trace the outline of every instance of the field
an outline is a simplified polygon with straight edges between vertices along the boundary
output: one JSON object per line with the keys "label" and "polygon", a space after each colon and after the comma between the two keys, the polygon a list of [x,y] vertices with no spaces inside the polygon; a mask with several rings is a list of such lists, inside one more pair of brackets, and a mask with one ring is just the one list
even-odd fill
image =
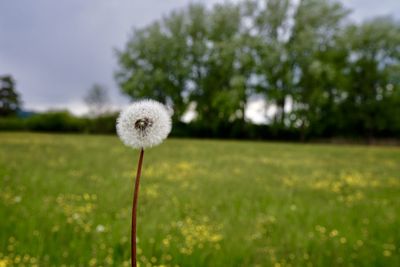
{"label": "field", "polygon": [[[138,240],[140,266],[380,266],[400,266],[400,149],[391,147],[338,146],[251,142],[169,139],[166,143],[145,152],[144,167],[139,197]],[[59,135],[16,133],[0,133],[0,267],[9,266],[130,266],[130,217],[132,186],[139,152],[125,147],[115,136]]]}

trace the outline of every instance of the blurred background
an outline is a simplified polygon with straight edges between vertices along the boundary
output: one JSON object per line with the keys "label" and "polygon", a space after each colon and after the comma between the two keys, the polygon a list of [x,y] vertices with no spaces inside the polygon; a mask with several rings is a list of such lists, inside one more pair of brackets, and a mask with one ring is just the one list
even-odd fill
{"label": "blurred background", "polygon": [[138,152],[123,145],[115,134],[115,122],[119,111],[137,99],[154,98],[174,108],[172,136],[159,146],[146,150],[138,204],[138,260],[141,267],[218,266],[225,267],[400,266],[400,150],[398,146],[400,138],[400,0],[205,0],[201,1],[171,0],[75,0],[61,1],[39,0],[0,1],[0,267],[21,266],[43,267],[130,266],[130,227],[133,184]]}
{"label": "blurred background", "polygon": [[57,3],[43,0],[34,3],[27,1],[5,1],[0,4],[0,73],[1,77],[0,112],[0,130],[49,131],[99,133],[114,133],[114,122],[117,112],[131,101],[141,98],[154,98],[175,108],[173,136],[261,139],[305,140],[324,140],[343,139],[373,142],[377,139],[397,139],[400,135],[400,51],[400,5],[397,0],[371,1],[366,0],[336,1],[217,1],[213,0],[192,2],[180,0],[135,2],[131,1],[65,1]]}

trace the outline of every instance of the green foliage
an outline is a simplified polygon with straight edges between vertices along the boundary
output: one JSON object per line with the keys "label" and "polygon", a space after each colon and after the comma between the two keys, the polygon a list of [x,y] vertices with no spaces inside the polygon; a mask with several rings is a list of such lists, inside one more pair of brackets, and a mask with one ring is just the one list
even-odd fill
{"label": "green foliage", "polygon": [[359,27],[348,27],[344,37],[349,42],[350,48],[348,56],[347,69],[350,73],[346,89],[347,97],[343,101],[342,106],[344,111],[349,115],[345,121],[347,128],[364,133],[368,136],[374,136],[376,132],[383,129],[390,130],[398,129],[399,125],[395,123],[400,114],[400,107],[399,103],[400,85],[397,71],[400,67],[400,25],[389,19],[381,18],[364,23]]}
{"label": "green foliage", "polygon": [[12,116],[13,117],[0,117],[0,130],[5,131],[19,131],[26,130],[27,128],[26,122],[27,120]]}
{"label": "green foliage", "polygon": [[[315,145],[251,142],[183,140],[168,139],[163,145],[146,151],[138,209],[139,266],[288,266],[400,266],[400,261],[400,164],[400,150],[395,148]],[[7,266],[129,266],[130,248],[130,220],[133,180],[138,152],[123,146],[116,137],[107,136],[0,133],[0,263]]]}
{"label": "green foliage", "polygon": [[115,134],[115,125],[118,114],[116,113],[106,113],[96,117],[77,117],[66,111],[50,111],[45,113],[39,113],[27,118],[20,118],[14,117],[0,118],[0,131],[12,131],[16,130],[46,132],[70,132],[83,133],[106,134]]}
{"label": "green foliage", "polygon": [[21,104],[20,98],[18,94],[15,89],[15,82],[11,76],[7,75],[5,76],[0,76],[0,117],[3,117],[15,115],[19,109]]}
{"label": "green foliage", "polygon": [[269,105],[273,105],[277,110],[270,122],[271,128],[300,131],[300,138],[342,136],[359,136],[370,138],[383,135],[398,136],[400,108],[397,104],[400,84],[398,73],[400,69],[400,23],[387,18],[379,18],[359,24],[353,24],[347,20],[349,12],[339,1],[333,0],[269,0],[265,1],[249,0],[237,4],[227,3],[208,9],[200,4],[193,4],[133,33],[124,50],[118,52],[119,69],[115,75],[122,91],[132,98],[150,97],[175,106],[174,120],[178,122],[189,106],[195,106],[196,122],[213,132],[227,124],[236,124],[238,120],[244,124],[244,113],[250,97],[257,93],[262,95]]}
{"label": "green foliage", "polygon": [[175,111],[174,118],[179,120],[191,102],[197,102],[196,111],[198,115],[198,120],[210,120],[210,125],[226,120],[244,119],[243,112],[246,101],[245,83],[250,70],[245,69],[245,64],[249,64],[249,58],[244,57],[243,46],[243,38],[238,34],[241,26],[240,8],[231,4],[219,5],[211,12],[201,5],[190,5],[185,11],[171,13],[169,17],[164,18],[161,22],[157,22],[144,29],[135,31],[125,50],[118,53],[120,69],[116,74],[116,78],[124,92],[133,98],[150,97],[165,103],[172,103]]}
{"label": "green foliage", "polygon": [[39,114],[33,116],[28,120],[27,125],[28,129],[35,131],[52,132],[78,132],[82,128],[81,121],[73,116],[69,113],[65,111],[53,111],[55,112],[50,112]]}
{"label": "green foliage", "polygon": [[85,124],[83,129],[86,133],[107,134],[114,134],[116,130],[115,128],[116,122],[118,115],[117,113],[106,113],[94,118],[84,118],[80,119],[83,120]]}

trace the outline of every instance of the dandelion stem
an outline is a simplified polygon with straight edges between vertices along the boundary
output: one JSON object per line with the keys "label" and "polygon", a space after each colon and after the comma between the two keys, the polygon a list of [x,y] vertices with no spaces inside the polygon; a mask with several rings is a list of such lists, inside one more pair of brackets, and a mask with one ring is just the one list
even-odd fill
{"label": "dandelion stem", "polygon": [[137,207],[139,188],[140,179],[142,167],[143,160],[144,150],[145,149],[141,148],[140,155],[138,163],[136,178],[135,183],[133,198],[132,214],[132,218],[131,239],[131,265],[132,267],[136,267],[137,266],[136,251],[136,231],[137,211]]}

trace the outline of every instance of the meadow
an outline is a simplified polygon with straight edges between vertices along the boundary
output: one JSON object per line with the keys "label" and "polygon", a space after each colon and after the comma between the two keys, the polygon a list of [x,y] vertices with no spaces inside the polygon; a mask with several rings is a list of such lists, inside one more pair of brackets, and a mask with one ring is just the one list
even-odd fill
{"label": "meadow", "polygon": [[[138,216],[138,257],[140,266],[332,266],[400,266],[400,147],[373,147],[236,141],[169,139],[164,144],[145,152],[144,167],[140,190]],[[0,133],[0,267],[11,266],[130,266],[130,219],[133,179],[135,174],[138,151],[127,148],[114,136],[60,135],[21,133]]]}

